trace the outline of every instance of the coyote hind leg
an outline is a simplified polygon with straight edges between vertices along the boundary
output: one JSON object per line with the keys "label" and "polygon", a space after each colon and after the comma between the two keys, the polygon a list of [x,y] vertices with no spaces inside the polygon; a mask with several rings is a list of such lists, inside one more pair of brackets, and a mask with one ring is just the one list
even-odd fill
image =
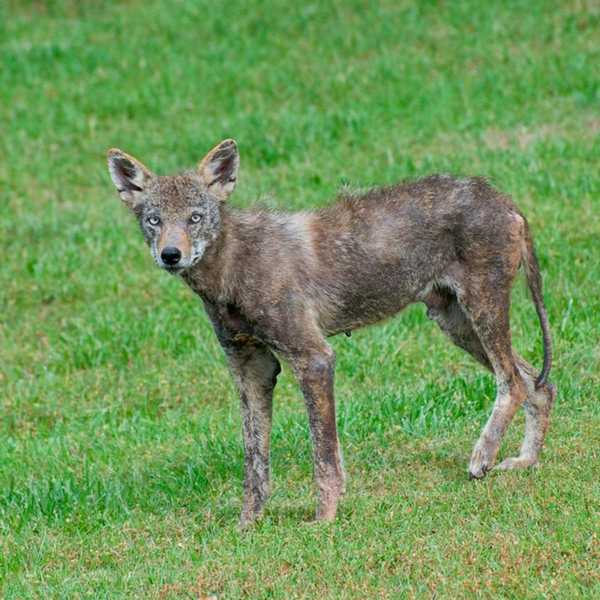
{"label": "coyote hind leg", "polygon": [[[515,353],[514,358],[518,371],[526,386],[526,398],[523,403],[526,421],[525,428],[525,436],[518,456],[506,459],[494,468],[505,470],[530,467],[537,464],[549,422],[549,417],[556,393],[555,387],[549,383],[536,390],[535,382],[538,374],[531,365]],[[444,333],[459,347],[467,352],[490,371],[495,372],[487,354],[469,318],[458,302],[457,298],[453,291],[447,288],[439,288],[432,291],[425,300],[428,317],[435,320]]]}
{"label": "coyote hind leg", "polygon": [[[518,456],[506,459],[494,468],[501,470],[524,468],[537,464],[549,423],[549,417],[556,393],[555,387],[549,383],[536,390],[535,383],[538,373],[531,365],[515,353],[514,358],[518,370],[526,385],[527,396],[523,403],[526,421],[525,428],[525,436]],[[424,301],[428,308],[427,314],[457,346],[463,349],[489,370],[495,372],[480,340],[464,310],[460,306],[454,292],[447,288],[439,288],[432,291]]]}
{"label": "coyote hind leg", "polygon": [[490,417],[473,451],[469,468],[470,477],[480,479],[492,468],[503,435],[514,414],[526,396],[525,385],[521,380],[513,358],[508,320],[508,303],[494,301],[482,294],[477,295],[472,293],[468,297],[469,302],[459,301],[453,290],[445,288],[439,288],[432,291],[425,300],[428,307],[428,316],[436,321],[440,327],[456,345],[468,352],[477,360],[496,375],[497,387],[497,397]]}
{"label": "coyote hind leg", "polygon": [[[527,398],[527,385],[517,365],[512,347],[509,319],[510,285],[491,285],[492,281],[472,277],[456,296],[461,309],[469,322],[475,335],[470,334],[468,344],[458,344],[466,347],[481,362],[492,369],[496,377],[497,393],[492,412],[473,450],[469,466],[469,477],[477,479],[481,479],[492,469],[502,438],[516,411]],[[481,354],[483,348],[486,361]],[[479,340],[479,344],[475,343],[475,338]]]}
{"label": "coyote hind leg", "polygon": [[518,456],[508,458],[502,461],[496,468],[500,470],[506,470],[524,468],[537,465],[549,424],[550,414],[556,395],[556,387],[549,382],[536,389],[535,382],[538,374],[533,367],[522,358],[515,356],[517,366],[527,386],[527,398],[523,405],[525,412],[525,436]]}

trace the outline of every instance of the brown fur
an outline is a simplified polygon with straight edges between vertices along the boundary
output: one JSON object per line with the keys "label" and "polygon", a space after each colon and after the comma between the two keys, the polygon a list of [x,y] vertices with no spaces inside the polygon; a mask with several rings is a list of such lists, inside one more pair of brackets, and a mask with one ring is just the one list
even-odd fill
{"label": "brown fur", "polygon": [[[237,211],[225,203],[237,180],[239,159],[236,144],[228,139],[210,151],[195,171],[168,177],[157,177],[139,162],[119,150],[109,150],[109,169],[122,198],[138,217],[145,236],[159,265],[177,273],[202,299],[226,354],[241,397],[246,458],[245,497],[241,523],[249,523],[260,514],[269,490],[269,442],[272,396],[280,366],[276,355],[290,363],[305,396],[314,448],[315,477],[319,493],[318,519],[333,519],[344,487],[344,474],[336,427],[333,385],[336,356],[325,338],[388,318],[412,302],[425,302],[429,315],[451,339],[496,375],[498,391],[493,411],[474,449],[469,466],[470,477],[481,478],[493,467],[502,437],[519,405],[526,409],[526,433],[519,457],[507,459],[497,467],[503,469],[535,465],[543,444],[555,391],[547,379],[551,364],[550,339],[541,288],[541,278],[526,220],[511,200],[481,179],[460,179],[438,175],[340,198],[333,205],[315,212],[288,214],[257,210]],[[509,320],[510,290],[518,269],[523,264],[544,334],[544,368],[539,374],[512,349]],[[165,246],[176,246],[182,254],[180,262],[172,266],[163,262]]]}

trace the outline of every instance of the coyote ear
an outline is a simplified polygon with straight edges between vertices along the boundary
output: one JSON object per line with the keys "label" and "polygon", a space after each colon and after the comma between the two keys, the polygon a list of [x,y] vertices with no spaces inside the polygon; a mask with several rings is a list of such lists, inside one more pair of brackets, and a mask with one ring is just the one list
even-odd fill
{"label": "coyote ear", "polygon": [[108,168],[113,182],[118,191],[121,198],[131,209],[135,209],[141,200],[141,194],[148,182],[152,177],[152,173],[140,162],[131,156],[118,149],[113,149],[108,150]]}
{"label": "coyote ear", "polygon": [[216,195],[218,199],[224,201],[234,190],[236,183],[239,164],[239,155],[236,142],[232,139],[226,139],[213,148],[204,158],[200,163],[198,167],[198,171],[204,183],[210,191]]}

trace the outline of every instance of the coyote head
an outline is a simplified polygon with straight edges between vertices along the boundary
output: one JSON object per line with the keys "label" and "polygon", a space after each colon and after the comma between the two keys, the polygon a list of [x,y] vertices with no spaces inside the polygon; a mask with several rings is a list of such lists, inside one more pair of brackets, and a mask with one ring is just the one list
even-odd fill
{"label": "coyote head", "polygon": [[234,140],[228,139],[220,143],[208,153],[195,170],[172,176],[157,176],[136,159],[118,149],[108,150],[108,165],[110,174],[123,202],[131,209],[138,218],[142,231],[157,264],[168,271],[175,273],[190,267],[200,260],[208,246],[217,239],[221,224],[221,203],[225,201],[235,187],[239,163],[238,149]]}

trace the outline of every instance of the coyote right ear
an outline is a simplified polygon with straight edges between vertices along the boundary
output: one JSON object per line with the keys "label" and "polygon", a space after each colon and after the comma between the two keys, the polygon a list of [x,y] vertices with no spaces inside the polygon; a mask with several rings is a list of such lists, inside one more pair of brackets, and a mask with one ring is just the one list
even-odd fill
{"label": "coyote right ear", "polygon": [[141,199],[140,194],[144,189],[148,182],[152,177],[152,173],[140,162],[131,156],[118,149],[113,148],[107,152],[109,172],[123,202],[133,210],[139,203]]}

